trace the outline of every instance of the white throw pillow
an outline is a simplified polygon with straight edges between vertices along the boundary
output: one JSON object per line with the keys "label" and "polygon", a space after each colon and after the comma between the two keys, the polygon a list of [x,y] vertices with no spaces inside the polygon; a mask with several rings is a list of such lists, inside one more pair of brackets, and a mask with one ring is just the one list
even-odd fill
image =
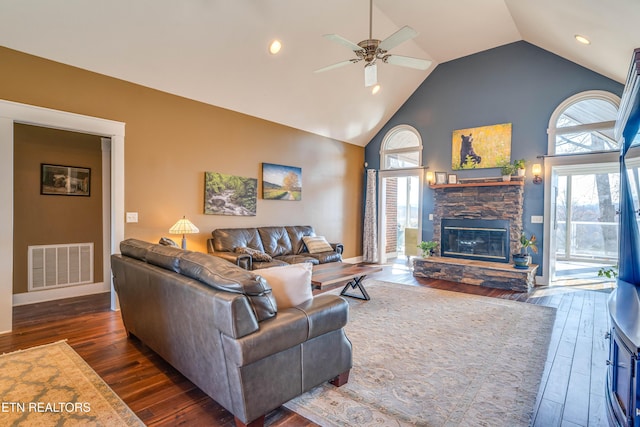
{"label": "white throw pillow", "polygon": [[283,266],[266,268],[255,271],[255,273],[265,278],[272,289],[272,293],[276,300],[278,308],[287,308],[296,306],[312,298],[313,298],[311,283],[312,267],[311,263],[303,262],[305,263],[294,264]]}
{"label": "white throw pillow", "polygon": [[314,254],[333,251],[333,249],[331,246],[323,236],[304,236],[303,239],[309,253]]}

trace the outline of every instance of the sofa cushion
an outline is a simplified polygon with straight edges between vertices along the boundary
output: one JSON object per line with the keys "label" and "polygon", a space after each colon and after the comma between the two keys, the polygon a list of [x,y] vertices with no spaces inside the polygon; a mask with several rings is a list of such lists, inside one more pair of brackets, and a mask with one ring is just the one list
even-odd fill
{"label": "sofa cushion", "polygon": [[258,250],[246,247],[236,247],[234,250],[235,253],[243,254],[247,254],[251,256],[255,261],[261,261],[268,262],[272,261],[272,257],[268,254]]}
{"label": "sofa cushion", "polygon": [[309,254],[309,256],[315,258],[321,264],[332,262],[341,262],[342,258],[341,254],[334,251],[330,251],[332,252],[325,252],[314,254]]}
{"label": "sofa cushion", "polygon": [[271,256],[275,257],[283,255],[292,254],[292,245],[289,236],[285,227],[260,227],[258,230],[265,252]]}
{"label": "sofa cushion", "polygon": [[179,248],[169,246],[157,245],[152,245],[148,250],[146,256],[146,261],[151,264],[179,273],[180,273],[179,260],[181,256],[187,252]]}
{"label": "sofa cushion", "polygon": [[261,239],[256,228],[231,228],[227,229],[217,229],[212,232],[214,251],[222,251],[233,252],[236,247],[247,247],[265,252]]}
{"label": "sofa cushion", "polygon": [[313,298],[311,282],[312,269],[313,265],[310,263],[302,263],[284,266],[261,269],[257,274],[266,279],[272,290],[278,306],[281,309],[294,307],[312,298]]}
{"label": "sofa cushion", "polygon": [[324,252],[329,252],[334,250],[331,246],[323,236],[304,236],[303,239],[309,253],[312,254],[316,254]]}
{"label": "sofa cushion", "polygon": [[254,261],[252,264],[252,270],[256,270],[260,269],[273,267],[284,266],[288,265],[288,263],[277,259],[272,259],[272,261],[266,262],[258,261]]}
{"label": "sofa cushion", "polygon": [[161,237],[158,243],[159,244],[165,246],[169,246],[179,248],[180,246],[173,240],[169,238],[165,237]]}
{"label": "sofa cushion", "polygon": [[305,236],[316,236],[312,226],[285,226],[290,239],[292,247],[292,254],[300,254],[304,252],[306,248],[302,239]]}
{"label": "sofa cushion", "polygon": [[276,301],[268,284],[264,279],[221,258],[202,253],[186,252],[180,259],[180,268],[181,274],[190,277],[221,291],[244,294],[249,300],[259,322],[275,316],[277,309]]}
{"label": "sofa cushion", "polygon": [[120,250],[121,254],[143,261],[146,261],[146,256],[148,249],[155,245],[152,243],[136,239],[131,238],[124,240],[120,243]]}
{"label": "sofa cushion", "polygon": [[287,264],[310,263],[315,265],[319,265],[319,260],[311,256],[311,254],[306,253],[302,255],[285,255],[276,257],[277,260],[286,262]]}

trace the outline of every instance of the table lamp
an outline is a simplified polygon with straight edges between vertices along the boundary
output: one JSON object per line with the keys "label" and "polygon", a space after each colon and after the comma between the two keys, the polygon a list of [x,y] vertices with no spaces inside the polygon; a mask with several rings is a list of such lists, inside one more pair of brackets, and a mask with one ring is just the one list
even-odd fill
{"label": "table lamp", "polygon": [[183,218],[179,220],[170,228],[169,233],[172,234],[183,234],[182,241],[182,249],[186,249],[186,234],[198,233],[199,229],[191,222],[183,216]]}

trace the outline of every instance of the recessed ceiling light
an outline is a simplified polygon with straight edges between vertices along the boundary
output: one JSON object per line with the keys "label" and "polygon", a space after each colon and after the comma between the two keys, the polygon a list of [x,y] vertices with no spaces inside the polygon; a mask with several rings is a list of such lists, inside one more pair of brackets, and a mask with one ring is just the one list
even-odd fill
{"label": "recessed ceiling light", "polygon": [[587,37],[577,34],[574,36],[577,42],[587,45],[591,44],[590,40]]}
{"label": "recessed ceiling light", "polygon": [[377,94],[380,90],[381,88],[380,84],[375,84],[377,85],[374,85],[372,89],[372,93],[373,95]]}
{"label": "recessed ceiling light", "polygon": [[274,55],[278,53],[281,50],[282,46],[281,42],[278,40],[273,40],[270,45],[269,48],[269,52]]}

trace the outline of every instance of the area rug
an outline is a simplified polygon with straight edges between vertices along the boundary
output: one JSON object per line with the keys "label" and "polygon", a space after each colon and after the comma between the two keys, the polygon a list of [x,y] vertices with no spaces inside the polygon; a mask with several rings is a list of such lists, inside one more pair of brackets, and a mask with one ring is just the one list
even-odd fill
{"label": "area rug", "polygon": [[365,285],[371,297],[370,302],[346,298],[350,305],[350,319],[345,331],[353,346],[353,366],[348,383],[339,388],[324,384],[285,404],[290,409],[322,426],[528,426],[532,418],[538,390],[544,368],[555,315],[555,308],[439,290],[370,280]]}
{"label": "area rug", "polygon": [[6,426],[145,426],[142,422],[77,353],[64,341],[0,355],[0,425]]}

